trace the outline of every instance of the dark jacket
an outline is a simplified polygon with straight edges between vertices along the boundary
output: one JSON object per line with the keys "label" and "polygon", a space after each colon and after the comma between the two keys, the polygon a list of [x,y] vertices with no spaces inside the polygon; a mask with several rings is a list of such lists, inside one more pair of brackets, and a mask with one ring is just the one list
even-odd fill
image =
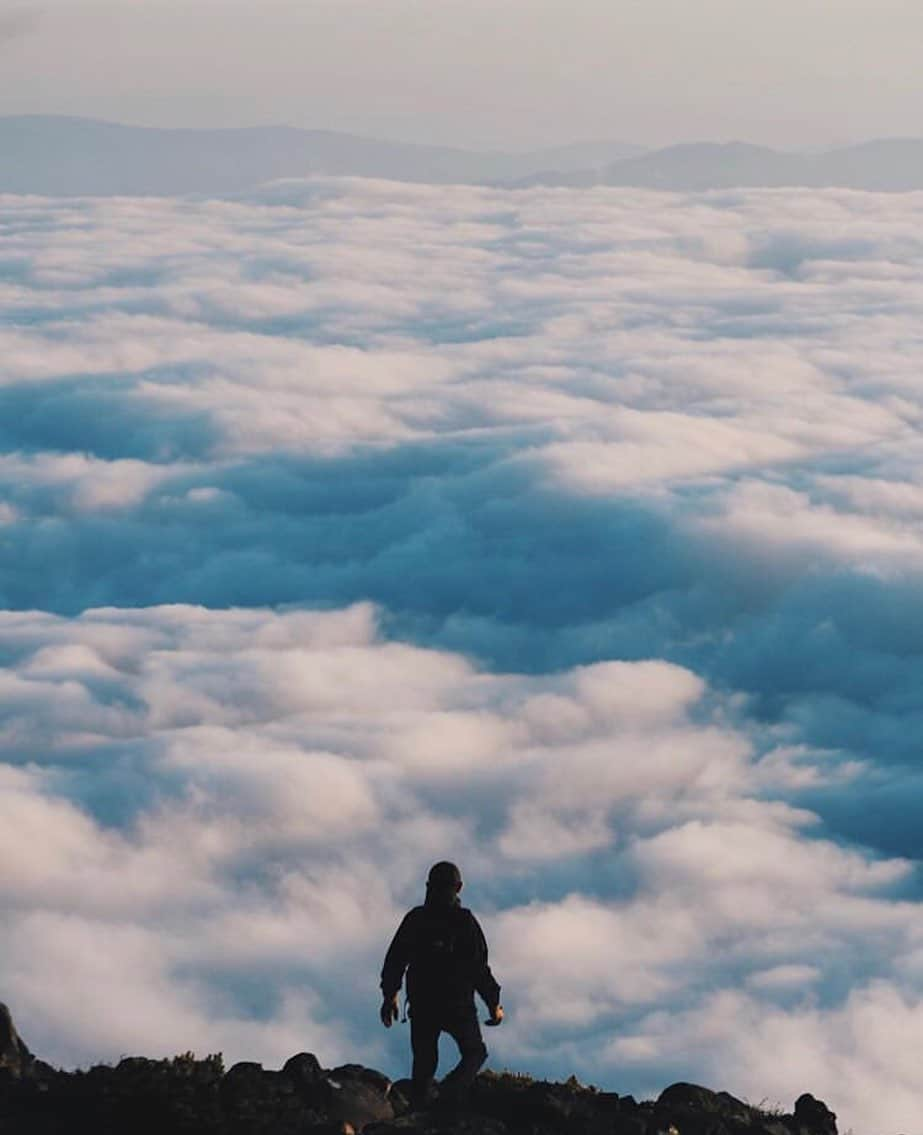
{"label": "dark jacket", "polygon": [[408,1001],[417,1007],[452,1008],[470,1003],[476,991],[491,1011],[500,1003],[500,987],[494,978],[488,963],[488,947],[482,930],[475,916],[455,898],[449,901],[428,901],[408,912],[397,931],[386,954],[381,976],[381,990],[386,999],[399,992],[406,970]]}

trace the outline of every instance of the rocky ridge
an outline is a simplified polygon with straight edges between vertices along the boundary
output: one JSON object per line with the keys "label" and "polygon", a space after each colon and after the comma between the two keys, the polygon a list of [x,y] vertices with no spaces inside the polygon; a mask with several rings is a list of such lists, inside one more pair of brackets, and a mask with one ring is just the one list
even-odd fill
{"label": "rocky ridge", "polygon": [[809,1094],[800,1096],[791,1113],[762,1110],[724,1093],[682,1082],[670,1086],[655,1101],[643,1101],[582,1085],[574,1077],[565,1083],[550,1083],[508,1073],[482,1072],[464,1107],[440,1107],[438,1100],[425,1111],[410,1111],[407,1080],[393,1083],[381,1073],[352,1063],[326,1070],[312,1053],[295,1054],[280,1070],[267,1070],[257,1063],[237,1063],[225,1072],[220,1055],[197,1059],[190,1053],[162,1061],[130,1056],[113,1066],[101,1065],[82,1071],[59,1071],[33,1057],[18,1035],[4,1006],[0,1006],[0,1135],[240,1135],[458,1135],[837,1135],[835,1114]]}

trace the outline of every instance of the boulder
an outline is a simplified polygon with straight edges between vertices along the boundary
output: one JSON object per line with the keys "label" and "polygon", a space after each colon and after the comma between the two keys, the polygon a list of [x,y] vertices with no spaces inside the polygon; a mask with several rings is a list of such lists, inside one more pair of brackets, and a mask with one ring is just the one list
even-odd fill
{"label": "boulder", "polygon": [[238,1062],[225,1073],[220,1085],[220,1093],[225,1107],[242,1115],[250,1116],[263,1113],[268,1114],[281,1105],[285,1108],[290,1102],[299,1098],[291,1079],[281,1073],[265,1071],[261,1064],[253,1062]]}
{"label": "boulder", "polygon": [[792,1127],[799,1135],[837,1135],[836,1115],[822,1102],[808,1092],[799,1097],[795,1104]]}
{"label": "boulder", "polygon": [[287,1060],[279,1075],[290,1083],[294,1091],[307,1108],[324,1112],[331,1091],[327,1081],[327,1075],[316,1056],[310,1053],[298,1053]]}
{"label": "boulder", "polygon": [[247,1061],[242,1061],[233,1065],[224,1075],[223,1086],[226,1090],[244,1090],[258,1086],[263,1078],[264,1069],[261,1063]]}
{"label": "boulder", "polygon": [[392,1083],[388,1092],[388,1098],[392,1106],[395,1116],[399,1117],[410,1111],[412,1095],[412,1080],[405,1078]]}
{"label": "boulder", "polygon": [[793,1117],[774,1115],[744,1102],[726,1092],[716,1092],[698,1085],[681,1082],[672,1085],[664,1091],[653,1106],[653,1124],[656,1131],[666,1133],[674,1131],[687,1135],[836,1135],[835,1128],[832,1133],[792,1127]]}
{"label": "boulder", "polygon": [[311,1053],[298,1053],[287,1060],[282,1069],[282,1073],[290,1078],[299,1089],[313,1089],[324,1080],[324,1072],[317,1057]]}
{"label": "boulder", "polygon": [[694,1112],[747,1122],[752,1118],[753,1109],[727,1092],[716,1092],[698,1085],[679,1081],[665,1089],[657,1099],[657,1107],[682,1112]]}
{"label": "boulder", "polygon": [[28,1071],[33,1062],[33,1058],[28,1048],[19,1036],[12,1019],[12,1015],[5,1004],[0,1003],[0,1068],[5,1070],[16,1078],[20,1077]]}
{"label": "boulder", "polygon": [[648,1116],[642,1113],[633,1099],[582,1085],[572,1077],[567,1083],[551,1083],[534,1080],[527,1076],[508,1073],[496,1073],[488,1070],[477,1077],[467,1105],[471,1112],[497,1121],[519,1135],[646,1135]]}
{"label": "boulder", "polygon": [[380,1091],[386,1095],[391,1087],[391,1081],[387,1076],[380,1072],[355,1063],[351,1063],[336,1067],[329,1073],[329,1077],[335,1080],[340,1080],[344,1079],[361,1081]]}
{"label": "boulder", "polygon": [[359,1133],[369,1124],[387,1122],[394,1119],[394,1108],[388,1096],[391,1080],[376,1071],[357,1065],[344,1065],[328,1074],[326,1080],[327,1090],[324,1097],[323,1110],[329,1119],[348,1123]]}

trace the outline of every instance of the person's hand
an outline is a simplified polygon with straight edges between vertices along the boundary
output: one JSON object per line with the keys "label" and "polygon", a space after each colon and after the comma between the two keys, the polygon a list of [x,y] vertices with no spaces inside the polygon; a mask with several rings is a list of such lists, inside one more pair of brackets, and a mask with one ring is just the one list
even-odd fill
{"label": "person's hand", "polygon": [[390,997],[384,997],[382,1003],[380,1011],[380,1018],[385,1028],[390,1028],[399,1018],[398,993]]}
{"label": "person's hand", "polygon": [[504,1018],[504,1011],[502,1005],[497,1005],[490,1010],[490,1017],[483,1023],[490,1027],[495,1027],[500,1025]]}

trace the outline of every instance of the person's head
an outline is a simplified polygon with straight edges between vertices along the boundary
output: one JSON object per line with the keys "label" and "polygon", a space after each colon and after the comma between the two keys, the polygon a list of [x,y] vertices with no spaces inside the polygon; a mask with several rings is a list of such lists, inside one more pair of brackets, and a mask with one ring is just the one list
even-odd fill
{"label": "person's head", "polygon": [[453,863],[446,861],[439,861],[430,869],[427,880],[427,898],[436,901],[453,901],[461,891],[463,884],[459,868]]}

